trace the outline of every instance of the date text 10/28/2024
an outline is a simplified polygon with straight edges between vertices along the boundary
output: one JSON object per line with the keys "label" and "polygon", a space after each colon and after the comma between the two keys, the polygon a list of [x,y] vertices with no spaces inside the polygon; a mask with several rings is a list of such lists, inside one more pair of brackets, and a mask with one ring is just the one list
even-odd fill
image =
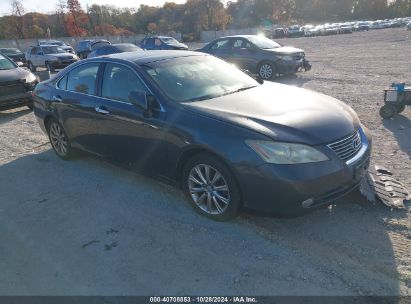
{"label": "date text 10/28/2024", "polygon": [[257,299],[253,297],[233,296],[235,297],[212,297],[208,296],[188,297],[180,296],[176,297],[160,296],[150,297],[150,303],[258,303]]}

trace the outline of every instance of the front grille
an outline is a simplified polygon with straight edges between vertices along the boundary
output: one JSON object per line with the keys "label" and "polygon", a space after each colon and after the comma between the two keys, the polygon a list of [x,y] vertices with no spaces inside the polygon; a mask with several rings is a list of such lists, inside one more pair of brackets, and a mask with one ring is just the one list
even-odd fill
{"label": "front grille", "polygon": [[294,60],[298,60],[296,61],[300,60],[304,58],[304,53],[298,53],[296,54],[295,54],[292,56]]}
{"label": "front grille", "polygon": [[362,146],[362,141],[360,132],[357,129],[357,131],[350,135],[340,140],[330,144],[327,146],[330,148],[344,161],[346,161],[352,158],[358,153]]}
{"label": "front grille", "polygon": [[0,97],[2,96],[6,96],[11,95],[18,94],[26,92],[23,82],[19,81],[11,81],[9,82],[4,82],[0,84]]}

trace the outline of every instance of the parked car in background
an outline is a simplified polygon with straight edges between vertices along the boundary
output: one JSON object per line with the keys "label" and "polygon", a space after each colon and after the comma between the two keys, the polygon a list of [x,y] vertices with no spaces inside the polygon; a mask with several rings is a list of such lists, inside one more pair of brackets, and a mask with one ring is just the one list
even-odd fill
{"label": "parked car in background", "polygon": [[293,26],[289,26],[287,30],[287,36],[291,38],[302,37],[304,34],[303,29],[302,31],[299,25],[291,25]]}
{"label": "parked car in background", "polygon": [[349,34],[353,33],[353,27],[350,25],[342,25],[340,28],[339,32],[342,34]]}
{"label": "parked car in background", "polygon": [[407,24],[406,28],[409,30],[411,30],[411,22]]}
{"label": "parked car in background", "polygon": [[101,39],[96,39],[94,40],[83,40],[79,42],[76,46],[75,51],[77,55],[80,59],[84,59],[93,51],[103,46],[112,44],[109,41]]}
{"label": "parked car in background", "polygon": [[69,53],[73,53],[74,55],[74,49],[69,45],[62,41],[56,40],[40,40],[39,43],[39,45],[53,45],[58,46],[65,51]]}
{"label": "parked car in background", "polygon": [[272,33],[272,38],[282,38],[286,37],[287,31],[286,33],[286,29],[281,27],[278,27],[274,29]]}
{"label": "parked car in background", "polygon": [[111,54],[127,52],[142,51],[142,49],[133,44],[129,43],[122,43],[120,44],[112,44],[103,46],[93,51],[89,54],[87,58],[91,58],[99,56],[107,55]]}
{"label": "parked car in background", "polygon": [[301,69],[309,66],[308,62],[305,58],[305,54],[303,50],[292,47],[285,47],[265,37],[254,35],[238,35],[219,38],[202,47],[199,51],[216,56],[236,65],[238,67],[254,74],[258,74],[262,79],[267,80],[277,76],[279,74],[290,74],[295,73]]}
{"label": "parked car in background", "polygon": [[340,28],[339,26],[331,25],[327,25],[329,26],[325,26],[322,33],[324,35],[335,35],[340,33]]}
{"label": "parked car in background", "polygon": [[20,62],[24,65],[26,64],[25,54],[20,50],[17,48],[0,48],[0,54],[6,55],[8,57],[17,63]]}
{"label": "parked car in background", "polygon": [[32,93],[37,83],[36,77],[29,71],[20,67],[13,61],[4,55],[0,54],[0,110],[5,110],[18,107],[25,106],[32,108]]}
{"label": "parked car in background", "polygon": [[370,29],[370,23],[368,22],[360,22],[356,24],[355,29],[355,30],[360,31],[369,31]]}
{"label": "parked car in background", "polygon": [[147,37],[142,40],[139,45],[142,49],[149,50],[188,50],[188,46],[182,43],[181,43],[174,38],[173,37],[161,36],[150,36],[152,37]]}
{"label": "parked car in background", "polygon": [[37,67],[44,67],[53,72],[57,69],[63,68],[79,60],[79,59],[75,54],[69,53],[65,51],[59,47],[54,45],[40,45],[30,47],[25,54],[28,67],[32,72],[36,71]]}
{"label": "parked car in background", "polygon": [[131,169],[172,182],[181,187],[195,210],[201,214],[217,220],[225,220],[235,217],[243,207],[286,216],[306,213],[322,205],[331,203],[358,187],[368,168],[371,146],[370,132],[363,126],[355,112],[347,105],[333,98],[295,87],[269,82],[261,84],[230,64],[209,55],[186,51],[152,51],[146,52],[123,53],[85,60],[70,67],[56,77],[39,84],[34,93],[34,112],[42,129],[49,137],[53,149],[60,158],[69,160],[75,147],[124,164]]}

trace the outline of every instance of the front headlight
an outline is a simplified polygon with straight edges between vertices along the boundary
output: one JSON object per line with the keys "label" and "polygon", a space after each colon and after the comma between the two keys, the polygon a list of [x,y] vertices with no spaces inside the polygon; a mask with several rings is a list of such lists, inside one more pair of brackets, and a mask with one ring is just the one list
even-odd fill
{"label": "front headlight", "polygon": [[300,144],[296,144],[281,142],[266,141],[250,140],[246,140],[246,144],[252,148],[263,160],[269,163],[278,164],[297,164],[319,162],[326,161],[330,159],[321,152],[314,148],[306,145]]}
{"label": "front headlight", "polygon": [[278,58],[285,61],[292,61],[293,59],[293,57],[289,55],[277,55]]}
{"label": "front headlight", "polygon": [[26,83],[31,83],[35,81],[36,81],[36,79],[35,75],[34,75],[31,73],[29,73],[25,78]]}

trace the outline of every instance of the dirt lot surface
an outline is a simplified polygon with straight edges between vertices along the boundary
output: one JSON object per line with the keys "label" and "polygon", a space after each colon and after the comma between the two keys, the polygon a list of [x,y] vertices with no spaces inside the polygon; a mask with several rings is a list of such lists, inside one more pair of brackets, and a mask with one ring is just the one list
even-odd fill
{"label": "dirt lot surface", "polygon": [[[126,295],[153,294],[178,295],[194,294],[209,295],[411,295],[411,207],[401,211],[390,210],[378,204],[374,205],[354,194],[344,199],[331,209],[324,209],[297,219],[278,219],[247,213],[230,223],[216,223],[195,214],[178,190],[91,157],[82,156],[68,163],[56,158],[30,110],[20,109],[0,113],[0,295]],[[411,82],[411,32],[400,29],[390,29],[349,35],[284,40],[280,43],[304,48],[313,65],[313,70],[297,77],[286,77],[278,81],[326,93],[344,101],[353,107],[374,136],[373,161],[394,170],[395,174],[411,189],[411,107],[390,121],[382,121],[377,112],[383,103],[382,89],[394,81]]]}

